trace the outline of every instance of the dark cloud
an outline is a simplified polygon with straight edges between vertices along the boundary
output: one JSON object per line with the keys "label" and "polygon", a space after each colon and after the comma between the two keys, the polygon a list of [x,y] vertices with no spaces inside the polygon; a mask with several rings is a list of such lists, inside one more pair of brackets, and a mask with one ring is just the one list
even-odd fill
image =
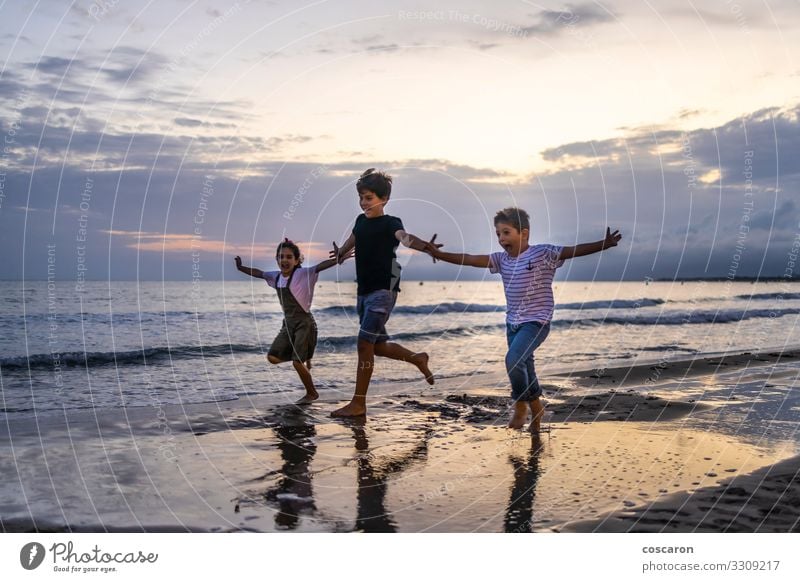
{"label": "dark cloud", "polygon": [[800,225],[800,213],[793,199],[783,200],[779,207],[774,205],[773,208],[756,212],[750,220],[749,225],[750,229],[766,230],[764,231],[797,230]]}
{"label": "dark cloud", "polygon": [[132,85],[150,81],[156,73],[164,68],[167,59],[155,52],[145,52],[135,48],[122,46],[116,48],[102,56],[66,59],[60,56],[42,56],[38,61],[24,63],[24,67],[36,74],[59,79],[65,79],[69,82],[82,87],[93,87],[100,82],[96,78],[98,74],[102,74],[102,79],[115,85]]}
{"label": "dark cloud", "polygon": [[[683,132],[672,130],[649,131],[645,128],[634,129],[623,138],[569,143],[540,152],[544,160],[555,162],[574,162],[582,165],[607,164],[612,160],[646,156],[660,164],[678,164],[685,167],[694,164],[696,174],[718,170],[724,182],[743,184],[743,174],[750,166],[755,177],[760,180],[800,174],[800,105],[783,109],[775,107],[760,110],[715,128],[699,129]],[[670,145],[675,146],[673,150],[654,155],[659,149]]]}
{"label": "dark cloud", "polygon": [[82,68],[85,66],[80,59],[67,59],[60,57],[51,56],[40,58],[38,62],[28,64],[28,66],[36,71],[47,75],[62,76],[66,75],[69,69],[74,65],[78,68]]}
{"label": "dark cloud", "polygon": [[522,30],[525,36],[553,36],[565,33],[572,29],[587,28],[616,20],[617,16],[601,6],[589,3],[576,5],[567,4],[563,10],[544,10],[532,16],[537,20],[534,24],[523,26]]}
{"label": "dark cloud", "polygon": [[177,125],[187,127],[197,127],[203,125],[202,121],[196,119],[184,118],[177,118],[174,120]]}
{"label": "dark cloud", "polygon": [[396,52],[400,50],[401,46],[393,42],[388,44],[381,44],[366,46],[364,50],[371,52]]}

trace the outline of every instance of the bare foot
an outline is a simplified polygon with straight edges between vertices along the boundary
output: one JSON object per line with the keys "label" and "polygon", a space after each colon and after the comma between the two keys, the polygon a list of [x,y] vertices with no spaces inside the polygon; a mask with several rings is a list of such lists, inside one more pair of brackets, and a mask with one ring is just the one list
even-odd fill
{"label": "bare foot", "polygon": [[333,417],[357,417],[366,415],[366,406],[362,404],[358,404],[351,401],[350,403],[343,407],[334,411],[329,414]]}
{"label": "bare foot", "polygon": [[428,367],[429,355],[423,352],[414,355],[414,359],[412,361],[418,368],[423,374],[428,384],[433,385],[435,381],[432,373]]}
{"label": "bare foot", "polygon": [[528,416],[528,406],[526,402],[519,402],[519,401],[514,404],[514,412],[508,424],[508,428],[519,430],[523,428]]}
{"label": "bare foot", "polygon": [[318,399],[320,395],[316,392],[312,393],[308,393],[302,398],[295,402],[295,404],[300,405],[309,404]]}
{"label": "bare foot", "polygon": [[539,398],[532,400],[529,404],[532,415],[532,421],[529,428],[531,433],[537,433],[541,432],[541,421],[544,415],[544,407]]}

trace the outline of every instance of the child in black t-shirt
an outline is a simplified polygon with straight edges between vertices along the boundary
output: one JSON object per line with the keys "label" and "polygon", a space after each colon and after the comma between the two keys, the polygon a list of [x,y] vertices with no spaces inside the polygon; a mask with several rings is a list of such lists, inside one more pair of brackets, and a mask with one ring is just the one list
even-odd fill
{"label": "child in black t-shirt", "polygon": [[391,193],[392,179],[388,174],[370,169],[363,173],[357,183],[360,204],[363,214],[358,216],[351,235],[338,251],[336,258],[345,257],[350,250],[355,247],[358,290],[357,304],[360,326],[358,337],[358,363],[355,392],[350,403],[333,412],[332,416],[342,417],[361,416],[366,414],[366,397],[373,369],[375,355],[412,363],[421,371],[429,385],[434,383],[433,375],[428,367],[428,353],[414,353],[400,345],[389,341],[385,326],[393,308],[399,291],[401,267],[397,261],[395,251],[401,241],[404,246],[420,251],[428,251],[431,244],[405,231],[402,222],[399,218],[383,214]]}

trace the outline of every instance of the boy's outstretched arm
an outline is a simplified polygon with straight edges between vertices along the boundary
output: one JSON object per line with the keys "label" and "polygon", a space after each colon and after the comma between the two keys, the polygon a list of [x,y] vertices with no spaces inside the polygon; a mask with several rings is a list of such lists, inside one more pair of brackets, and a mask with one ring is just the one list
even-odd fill
{"label": "boy's outstretched arm", "polygon": [[436,235],[434,235],[430,242],[425,241],[414,235],[403,230],[399,230],[395,232],[395,237],[405,246],[421,252],[430,252],[431,248],[438,248],[442,246],[441,244],[436,244],[435,241]]}
{"label": "boy's outstretched arm", "polygon": [[574,246],[567,246],[563,247],[559,256],[560,260],[589,255],[617,245],[621,239],[621,235],[617,229],[612,233],[607,227],[606,238],[599,241],[590,243],[581,244]]}
{"label": "boy's outstretched arm", "polygon": [[259,278],[263,278],[263,271],[259,270],[259,269],[247,267],[242,265],[242,261],[240,256],[236,256],[235,261],[237,269],[242,272],[253,277]]}
{"label": "boy's outstretched arm", "polygon": [[440,250],[441,244],[434,244],[436,237],[435,233],[430,242],[425,242],[426,247],[424,250],[436,260],[441,260],[450,263],[459,265],[470,266],[481,268],[490,268],[490,259],[488,255],[472,255],[460,253],[448,253]]}

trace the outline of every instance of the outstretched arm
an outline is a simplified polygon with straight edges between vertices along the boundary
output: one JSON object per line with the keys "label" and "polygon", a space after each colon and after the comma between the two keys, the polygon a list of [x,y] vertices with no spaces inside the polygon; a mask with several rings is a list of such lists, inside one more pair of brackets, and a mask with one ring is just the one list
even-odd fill
{"label": "outstretched arm", "polygon": [[612,234],[608,227],[605,239],[596,242],[580,244],[575,246],[567,246],[563,247],[559,256],[559,260],[569,259],[581,256],[589,255],[617,245],[621,239],[621,235],[617,229]]}
{"label": "outstretched arm", "polygon": [[434,261],[439,260],[454,264],[460,265],[471,266],[481,268],[489,268],[490,264],[490,259],[488,255],[472,255],[460,253],[449,253],[441,251],[442,244],[435,244],[436,234],[434,234],[431,241],[423,243],[427,246],[424,250],[434,258]]}
{"label": "outstretched arm", "polygon": [[448,253],[437,249],[430,252],[434,259],[454,264],[468,266],[483,268],[490,268],[490,259],[488,255],[474,255],[458,253]]}
{"label": "outstretched arm", "polygon": [[430,242],[425,241],[414,235],[403,230],[397,230],[395,233],[395,237],[405,246],[421,252],[429,252],[433,246],[433,248],[438,248],[442,246],[441,244],[435,244],[436,235],[434,235]]}
{"label": "outstretched arm", "polygon": [[242,261],[240,257],[236,255],[235,260],[237,269],[242,272],[253,277],[259,278],[263,278],[263,271],[259,270],[259,269],[247,267],[242,265]]}

